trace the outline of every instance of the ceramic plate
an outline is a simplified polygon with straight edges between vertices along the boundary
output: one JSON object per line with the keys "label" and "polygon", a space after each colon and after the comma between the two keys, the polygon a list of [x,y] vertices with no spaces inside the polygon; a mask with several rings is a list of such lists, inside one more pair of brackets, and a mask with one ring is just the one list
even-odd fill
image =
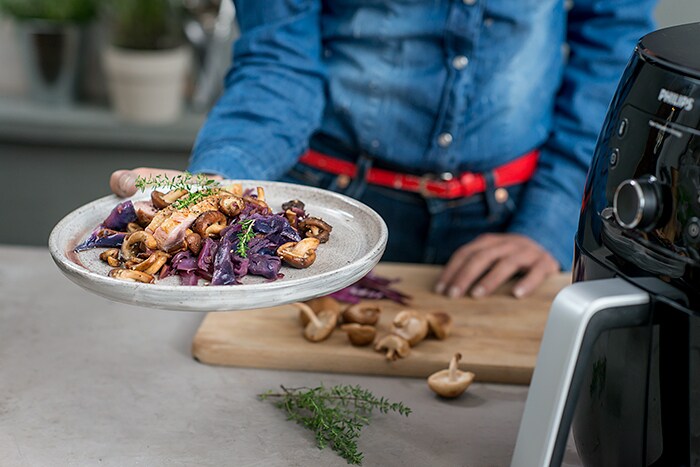
{"label": "ceramic plate", "polygon": [[[376,265],[384,251],[388,235],[386,225],[378,214],[365,205],[346,196],[312,187],[276,182],[240,181],[245,189],[261,186],[265,189],[266,200],[275,213],[281,211],[281,204],[292,199],[301,199],[306,205],[306,210],[310,215],[321,218],[333,227],[330,241],[319,246],[315,263],[305,270],[282,266],[284,277],[275,281],[253,276],[244,277],[241,285],[219,286],[204,285],[202,280],[198,286],[181,286],[177,277],[171,277],[153,284],[126,282],[108,277],[109,266],[98,258],[104,248],[100,248],[74,253],[75,246],[84,241],[122,199],[112,195],[97,200],[70,213],[56,225],[49,238],[50,253],[61,271],[71,280],[80,286],[104,297],[125,303],[163,309],[197,311],[238,310],[261,308],[305,300],[334,292],[359,280]],[[150,192],[136,194],[131,201],[150,200]]]}

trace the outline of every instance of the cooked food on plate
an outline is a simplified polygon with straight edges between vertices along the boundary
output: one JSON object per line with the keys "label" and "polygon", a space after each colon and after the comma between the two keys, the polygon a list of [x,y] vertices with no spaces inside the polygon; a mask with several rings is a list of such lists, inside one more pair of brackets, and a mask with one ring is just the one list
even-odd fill
{"label": "cooked food on plate", "polygon": [[283,203],[278,212],[266,202],[264,189],[260,187],[244,189],[241,184],[223,186],[214,180],[186,173],[172,178],[160,175],[146,179],[138,178],[137,185],[140,189],[153,188],[150,201],[120,202],[86,240],[75,248],[76,252],[97,248],[107,248],[100,255],[100,259],[112,267],[108,276],[122,280],[152,283],[170,276],[179,276],[182,285],[197,285],[201,280],[210,285],[237,285],[245,275],[254,275],[273,280],[283,277],[282,267],[307,268],[315,262],[317,249],[330,238],[332,226],[306,212],[304,203],[298,199]]}

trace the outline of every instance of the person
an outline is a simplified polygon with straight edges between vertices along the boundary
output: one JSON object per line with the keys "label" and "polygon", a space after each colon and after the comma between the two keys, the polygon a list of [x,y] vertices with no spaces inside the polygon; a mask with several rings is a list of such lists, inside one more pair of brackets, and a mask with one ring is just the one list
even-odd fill
{"label": "person", "polygon": [[[467,0],[267,0],[235,0],[241,35],[234,45],[234,63],[225,80],[225,89],[197,137],[188,171],[241,179],[274,179],[310,184],[347,194],[373,207],[388,223],[390,235],[384,260],[446,264],[434,289],[451,297],[487,295],[515,276],[513,295],[527,296],[550,274],[570,268],[580,200],[588,167],[608,104],[637,39],[652,29],[654,0]],[[115,171],[110,182],[117,195],[132,195],[134,177],[160,171],[149,168]]]}

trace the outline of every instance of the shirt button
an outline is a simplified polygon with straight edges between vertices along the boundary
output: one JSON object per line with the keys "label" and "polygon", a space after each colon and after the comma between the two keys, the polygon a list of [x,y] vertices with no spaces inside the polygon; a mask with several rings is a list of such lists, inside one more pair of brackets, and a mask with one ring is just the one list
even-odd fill
{"label": "shirt button", "polygon": [[463,0],[463,3],[466,5],[471,6],[475,4],[476,2],[476,0]]}
{"label": "shirt button", "polygon": [[453,140],[453,136],[449,133],[445,132],[446,133],[441,133],[438,137],[437,142],[439,146],[444,148],[449,147]]}
{"label": "shirt button", "polygon": [[455,56],[452,61],[452,66],[457,70],[462,70],[468,66],[469,60],[466,56],[461,55]]}

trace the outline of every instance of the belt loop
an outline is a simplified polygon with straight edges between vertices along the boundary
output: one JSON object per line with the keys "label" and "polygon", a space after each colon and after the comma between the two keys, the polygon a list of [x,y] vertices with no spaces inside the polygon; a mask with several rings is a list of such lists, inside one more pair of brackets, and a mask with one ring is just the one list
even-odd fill
{"label": "belt loop", "polygon": [[373,159],[370,155],[363,151],[359,155],[356,161],[356,172],[351,182],[344,191],[345,194],[353,198],[359,199],[364,194],[367,184],[367,175],[373,164]]}
{"label": "belt loop", "polygon": [[499,218],[503,213],[506,208],[505,204],[497,200],[496,194],[495,179],[493,171],[488,171],[483,173],[484,180],[486,185],[484,193],[487,210],[487,218],[489,221],[493,221]]}

